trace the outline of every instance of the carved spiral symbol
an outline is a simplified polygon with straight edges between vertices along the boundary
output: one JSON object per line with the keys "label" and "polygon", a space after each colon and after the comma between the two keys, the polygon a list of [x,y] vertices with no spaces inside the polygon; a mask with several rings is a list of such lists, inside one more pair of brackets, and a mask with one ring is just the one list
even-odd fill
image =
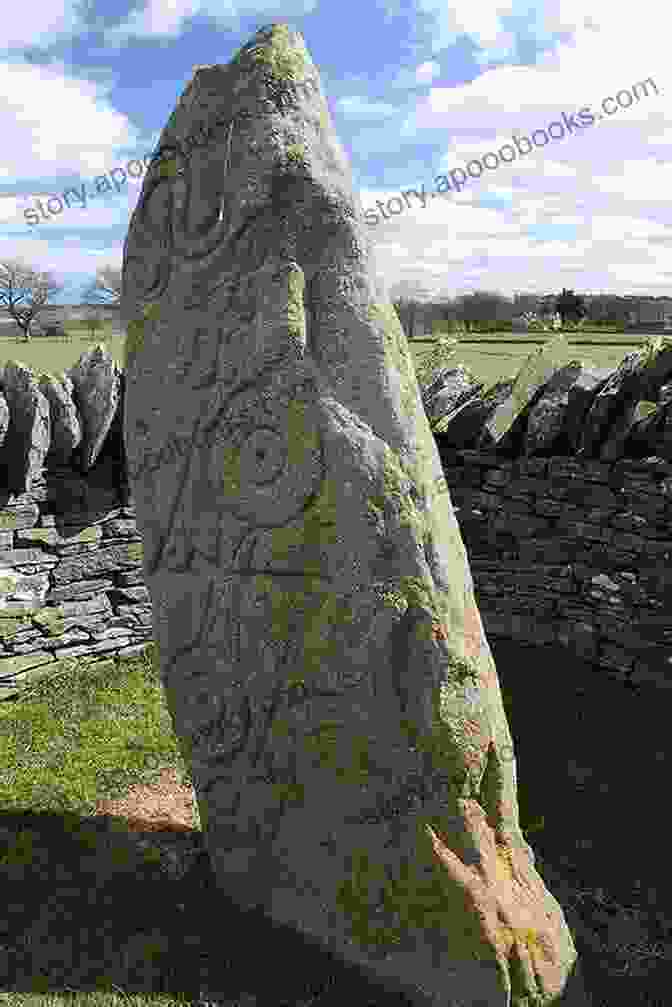
{"label": "carved spiral symbol", "polygon": [[240,463],[241,477],[244,481],[259,485],[267,485],[275,481],[286,465],[287,459],[286,441],[270,428],[261,428],[254,431],[241,446],[240,453]]}
{"label": "carved spiral symbol", "polygon": [[197,441],[208,450],[208,481],[218,505],[244,522],[256,526],[277,527],[298,516],[303,510],[309,498],[317,492],[324,477],[324,466],[321,441],[317,431],[299,446],[293,443],[290,453],[290,435],[286,416],[257,415],[264,410],[246,396],[248,404],[236,415],[221,415],[207,433],[203,431]]}

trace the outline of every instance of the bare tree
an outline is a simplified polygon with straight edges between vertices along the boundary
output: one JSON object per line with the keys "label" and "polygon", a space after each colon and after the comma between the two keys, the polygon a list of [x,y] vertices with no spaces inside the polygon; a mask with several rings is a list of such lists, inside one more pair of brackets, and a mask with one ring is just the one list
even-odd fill
{"label": "bare tree", "polygon": [[121,301],[122,279],[122,270],[111,266],[98,267],[95,279],[84,292],[84,303],[92,302],[115,306],[119,305]]}
{"label": "bare tree", "polygon": [[33,321],[48,305],[49,299],[62,291],[64,287],[55,283],[50,273],[38,273],[31,267],[17,259],[0,261],[0,307],[10,315],[22,331],[26,342],[31,338],[30,328]]}

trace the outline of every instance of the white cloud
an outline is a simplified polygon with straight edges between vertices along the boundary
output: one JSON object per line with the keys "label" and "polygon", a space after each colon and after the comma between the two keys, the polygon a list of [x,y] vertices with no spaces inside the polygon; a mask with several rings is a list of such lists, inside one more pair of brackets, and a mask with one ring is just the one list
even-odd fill
{"label": "white cloud", "polygon": [[3,5],[2,18],[0,25],[0,50],[18,49],[33,46],[46,46],[77,33],[82,23],[75,4],[69,0],[24,0],[22,3],[7,3]]}
{"label": "white cloud", "polygon": [[0,167],[0,183],[13,182],[18,179],[68,175],[76,173],[91,177],[109,170],[118,162],[110,158],[116,148],[136,145],[140,137],[126,116],[112,109],[107,96],[110,87],[74,77],[62,64],[38,65],[0,63],[0,93],[6,98],[0,105],[0,134],[3,138],[3,155]]}
{"label": "white cloud", "polygon": [[106,42],[111,45],[123,45],[129,38],[176,37],[184,30],[186,20],[197,15],[210,17],[223,27],[239,29],[240,18],[255,15],[267,22],[276,19],[286,21],[312,13],[317,8],[317,0],[265,0],[259,3],[229,0],[154,0],[149,0],[144,7],[131,13],[127,19],[119,25],[106,31]]}
{"label": "white cloud", "polygon": [[338,107],[349,122],[368,122],[377,123],[384,119],[390,119],[398,114],[397,106],[378,101],[372,101],[358,95],[341,98],[337,103]]}
{"label": "white cloud", "polygon": [[[389,83],[380,70],[376,84],[384,80],[386,101],[366,93],[375,79],[352,76],[352,91],[339,99],[339,115],[356,125],[352,144],[374,170],[388,171],[387,152],[408,159],[408,177],[381,193],[369,181],[360,194],[363,210],[410,187],[432,191],[436,177],[511,142],[512,135],[525,136],[588,105],[596,113],[603,98],[652,77],[658,90],[592,125],[482,174],[459,193],[431,200],[426,211],[417,202],[397,217],[366,230],[376,246],[376,259],[391,284],[402,279],[453,294],[472,287],[556,290],[560,283],[580,289],[668,294],[672,275],[672,217],[668,196],[672,140],[672,120],[668,98],[672,81],[666,13],[658,0],[640,0],[634,17],[622,18],[606,0],[553,0],[494,7],[483,0],[417,0],[417,8],[432,17],[428,44]],[[109,96],[118,79],[112,71],[89,70],[82,78],[60,62],[42,66],[20,61],[18,48],[76,36],[81,29],[74,1],[27,0],[3,13],[0,49],[10,50],[8,62],[0,63],[0,127],[4,141],[0,182],[31,179],[38,192],[0,197],[0,257],[23,256],[43,269],[94,274],[97,264],[121,265],[123,238],[98,247],[92,236],[99,228],[127,226],[143,180],[129,181],[116,199],[93,199],[85,211],[71,209],[30,230],[23,216],[24,209],[66,187],[63,177],[77,173],[90,194],[94,178],[129,160],[126,148],[148,154],[156,140],[143,143],[128,117],[114,110]],[[254,13],[260,24],[313,12],[315,0],[263,4],[189,0],[151,0],[114,29],[105,29],[105,42],[113,47],[131,38],[172,40],[177,47],[188,17],[209,14],[218,25],[235,31],[237,19]],[[484,49],[475,53],[476,63],[521,62],[523,22],[526,38],[537,54],[535,65],[493,65],[465,85],[431,87],[441,72],[444,47],[464,34]],[[48,229],[72,223],[79,237],[55,241]],[[440,143],[433,163],[419,164],[417,150]],[[479,205],[489,197],[496,206]]]}

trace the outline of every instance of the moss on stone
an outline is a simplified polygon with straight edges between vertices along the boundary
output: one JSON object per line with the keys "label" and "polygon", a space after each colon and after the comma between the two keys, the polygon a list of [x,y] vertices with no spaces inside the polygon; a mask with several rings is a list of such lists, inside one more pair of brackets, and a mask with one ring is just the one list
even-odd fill
{"label": "moss on stone", "polygon": [[126,548],[129,560],[136,561],[142,560],[143,556],[143,546],[141,542],[130,542]]}
{"label": "moss on stone", "polygon": [[[338,905],[347,918],[352,938],[362,945],[402,944],[411,930],[443,929],[449,939],[451,952],[472,955],[480,934],[464,932],[463,905],[457,905],[453,891],[446,892],[445,871],[435,857],[426,821],[418,818],[412,865],[403,864],[399,877],[389,877],[381,865],[369,866],[367,850],[353,850],[354,867],[338,888]],[[337,542],[337,488],[326,478],[315,501],[298,522],[271,530],[273,562],[295,568],[293,557],[299,557],[304,575],[301,590],[286,590],[271,576],[256,575],[256,591],[270,600],[272,638],[286,643],[302,633],[302,663],[287,676],[287,688],[300,688],[341,646],[335,627],[353,621],[355,606],[350,598],[337,597],[322,578],[323,564],[321,550]],[[409,525],[421,543],[434,527],[432,493],[427,466],[431,462],[430,445],[422,439],[416,463],[405,465],[387,445],[383,462],[383,491],[366,500],[368,511],[382,521],[386,505],[393,503],[402,523]],[[462,787],[469,787],[468,770],[462,763],[451,723],[446,721],[447,694],[477,672],[470,662],[456,657],[450,659],[450,676],[437,686],[434,694],[432,723],[429,730],[400,715],[399,725],[412,746],[426,753],[442,772],[456,771]],[[369,737],[363,732],[349,740],[347,759],[337,753],[343,724],[326,718],[301,743],[344,785],[361,786],[369,779]],[[384,586],[381,598],[399,614],[412,606],[426,611],[428,618],[419,622],[418,634],[428,640],[437,626],[444,627],[451,602],[425,578],[408,576]],[[311,453],[319,451],[319,433],[307,417],[308,405],[296,399],[288,407],[288,465],[305,466]],[[415,408],[415,374],[402,342],[395,336],[400,324],[387,308],[372,313],[383,323],[388,351],[397,356],[396,366],[407,382],[406,409]],[[223,483],[233,495],[240,489],[240,450],[234,446],[224,450]],[[392,925],[371,927],[371,920],[379,905],[369,901],[368,881],[376,871],[382,886],[385,913]],[[303,318],[303,275],[296,271],[290,276],[290,329]],[[304,782],[269,784],[275,801],[301,805],[305,795]],[[428,512],[420,512],[406,489],[409,477],[429,496]],[[278,740],[292,733],[289,719],[278,716],[271,731]],[[450,827],[442,830],[440,814],[431,823],[435,831],[450,833]]]}
{"label": "moss on stone", "polygon": [[144,331],[147,320],[153,321],[157,321],[160,316],[161,307],[159,302],[151,302],[143,307],[142,317],[131,320],[127,327],[127,335],[124,347],[124,368],[128,368],[129,362],[136,353],[141,349],[144,339]]}
{"label": "moss on stone", "polygon": [[301,164],[305,163],[306,151],[305,145],[301,144],[292,144],[287,147],[286,156],[288,160]]}
{"label": "moss on stone", "polygon": [[177,158],[172,158],[167,160],[163,160],[159,163],[158,172],[161,178],[174,178],[177,176],[178,172]]}
{"label": "moss on stone", "polygon": [[3,612],[0,616],[0,638],[4,640],[10,640],[18,633],[31,627],[31,611],[15,611]]}
{"label": "moss on stone", "polygon": [[650,366],[660,352],[672,348],[672,337],[658,334],[657,336],[649,336],[644,346],[640,348],[639,353],[640,360],[643,367]]}
{"label": "moss on stone", "polygon": [[[374,508],[383,508],[386,502],[394,505],[398,512],[400,526],[409,526],[422,540],[425,524],[425,518],[418,510],[406,487],[410,477],[404,469],[398,457],[388,444],[384,444],[384,452],[382,473],[384,496],[372,496],[370,499]],[[422,487],[416,483],[416,489],[419,493]]]}
{"label": "moss on stone", "polygon": [[305,345],[306,341],[306,323],[304,302],[305,278],[303,270],[295,263],[288,275],[288,329],[290,337]]}
{"label": "moss on stone", "polygon": [[303,53],[292,45],[289,36],[289,28],[286,24],[272,25],[269,37],[264,43],[260,43],[250,48],[247,53],[254,62],[266,64],[275,78],[282,80],[301,81],[305,78],[307,67],[306,59]]}
{"label": "moss on stone", "polygon": [[[45,544],[49,544],[58,536],[54,528],[33,528],[25,530],[24,534],[27,539]],[[98,530],[94,527],[88,527],[73,536],[69,536],[67,542],[70,544],[93,542],[98,542]]]}
{"label": "moss on stone", "polygon": [[[339,887],[336,899],[339,908],[350,921],[350,937],[362,947],[404,945],[410,939],[410,931],[443,931],[452,957],[490,957],[491,953],[479,932],[471,928],[469,921],[465,919],[462,899],[456,899],[454,889],[434,853],[429,825],[438,833],[442,832],[440,816],[438,822],[428,822],[419,817],[415,823],[415,840],[412,861],[403,863],[398,875],[394,876],[383,864],[371,863],[368,851],[360,848],[353,850],[351,875]],[[392,925],[380,924],[380,908]],[[375,913],[378,917],[376,927],[370,922]]]}
{"label": "moss on stone", "polygon": [[13,594],[18,582],[17,578],[10,574],[5,576],[0,576],[0,595],[4,595]]}
{"label": "moss on stone", "polygon": [[411,357],[406,338],[393,305],[373,303],[369,307],[367,313],[370,320],[377,322],[382,329],[385,351],[388,361],[400,375],[401,387],[401,405],[406,416],[412,421],[415,417],[415,413],[417,401],[417,381],[415,369]]}
{"label": "moss on stone", "polygon": [[46,629],[50,636],[56,636],[61,635],[65,632],[64,617],[64,613],[61,607],[57,606],[47,606],[42,609],[33,617],[33,621]]}
{"label": "moss on stone", "polygon": [[240,490],[240,449],[236,444],[222,446],[220,450],[221,484],[222,488],[227,495],[235,496],[239,494]]}
{"label": "moss on stone", "polygon": [[[428,826],[437,834],[451,830],[441,828],[441,814],[431,822],[417,819],[415,850],[411,864],[405,863],[396,878],[382,864],[370,863],[368,851],[360,848],[353,851],[351,876],[339,886],[336,902],[351,922],[350,936],[362,946],[387,946],[405,944],[411,930],[442,931],[452,958],[463,956],[489,959],[492,953],[485,937],[469,920],[465,920],[463,901],[455,896],[455,889],[435,855]],[[543,948],[537,931],[531,928],[516,930],[500,925],[497,936],[506,956],[516,940],[526,945],[531,954],[543,954]],[[510,849],[497,842],[496,853],[498,867],[509,881],[513,879]],[[390,926],[371,926],[370,919],[381,908],[394,923]]]}

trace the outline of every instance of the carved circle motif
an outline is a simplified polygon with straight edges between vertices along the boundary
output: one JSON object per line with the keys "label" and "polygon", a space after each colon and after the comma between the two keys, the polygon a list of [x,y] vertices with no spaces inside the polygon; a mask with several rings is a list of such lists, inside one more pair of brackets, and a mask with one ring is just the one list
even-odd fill
{"label": "carved circle motif", "polygon": [[299,463],[291,462],[289,448],[289,424],[283,407],[278,410],[283,415],[275,415],[258,400],[253,404],[249,391],[235,396],[238,415],[231,415],[230,408],[201,430],[198,439],[209,450],[208,479],[213,493],[218,499],[218,505],[241,521],[254,527],[278,527],[299,516],[312,496],[317,493],[324,477],[324,463],[320,436],[315,430],[315,447],[307,446],[301,453]]}
{"label": "carved circle motif", "polygon": [[274,431],[268,428],[261,428],[254,431],[241,446],[240,461],[241,475],[243,479],[257,485],[267,485],[273,482],[285,466],[287,461],[286,445],[281,437]]}

